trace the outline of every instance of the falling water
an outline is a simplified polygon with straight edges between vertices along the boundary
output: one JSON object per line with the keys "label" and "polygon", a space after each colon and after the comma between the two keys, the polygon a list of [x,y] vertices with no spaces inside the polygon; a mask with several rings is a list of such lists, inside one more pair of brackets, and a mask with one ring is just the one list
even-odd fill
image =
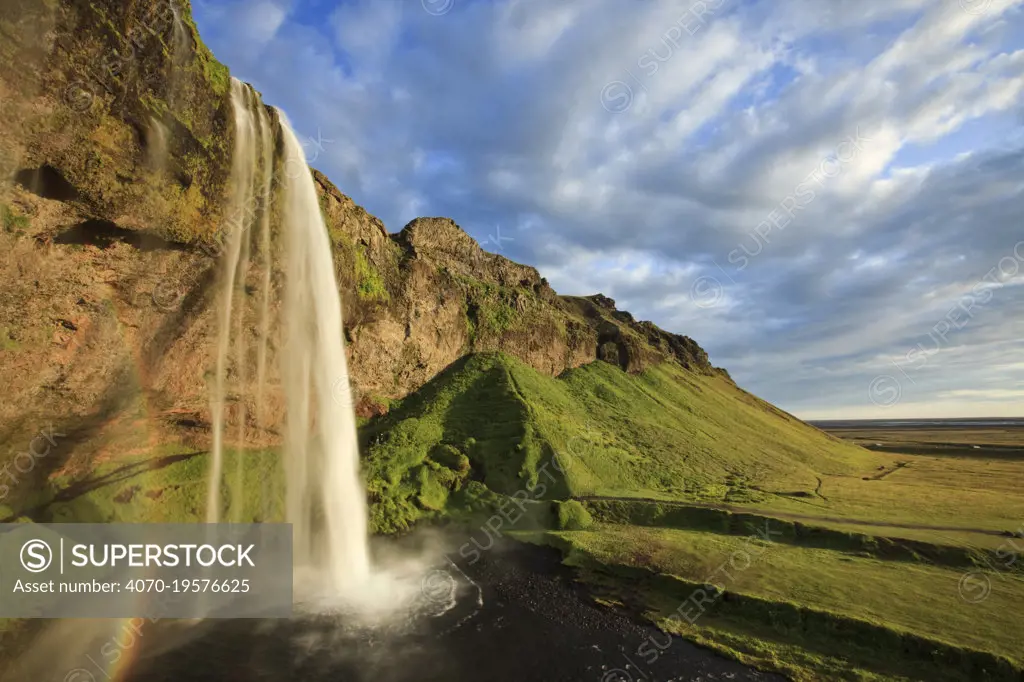
{"label": "falling water", "polygon": [[284,114],[279,112],[284,143],[285,167],[283,216],[286,243],[285,328],[286,335],[282,369],[288,412],[286,438],[287,504],[288,520],[294,524],[294,546],[297,564],[323,568],[332,587],[340,589],[362,581],[369,575],[365,496],[358,475],[358,446],[354,411],[350,400],[335,400],[336,389],[349,390],[340,301],[331,248],[311,173],[305,162],[305,155]]}
{"label": "falling water", "polygon": [[[231,94],[236,134],[236,141],[230,178],[228,220],[223,237],[226,242],[225,246],[218,317],[215,373],[211,396],[213,443],[211,458],[211,472],[207,502],[207,522],[214,523],[220,521],[221,505],[220,492],[223,464],[224,432],[224,407],[227,365],[230,346],[235,292],[244,285],[248,262],[248,249],[249,223],[253,214],[254,182],[260,165],[269,173],[269,158],[261,165],[256,142],[257,127],[270,124],[264,107],[256,105],[256,96],[247,85],[233,78]],[[245,363],[241,322],[236,335],[236,358],[241,368]],[[244,413],[238,423],[244,426]]]}
{"label": "falling water", "polygon": [[[159,30],[161,40],[168,41],[170,66],[161,97],[167,102],[168,110],[163,113],[162,119],[151,115],[146,132],[147,165],[152,171],[159,172],[166,170],[169,151],[169,133],[168,124],[174,119],[174,113],[181,112],[182,95],[183,74],[192,57],[192,45],[189,33],[182,19],[181,11],[174,1],[168,3],[162,9],[170,11],[148,16],[144,27],[139,29],[141,36],[147,31]],[[170,40],[163,32],[170,22]]]}
{"label": "falling water", "polygon": [[146,145],[147,163],[150,169],[154,171],[161,171],[165,169],[168,151],[168,134],[167,127],[159,120],[151,115],[149,121],[149,125],[146,131]]}
{"label": "falling water", "polygon": [[[261,202],[263,209],[260,219],[260,252],[262,256],[261,265],[263,272],[260,307],[257,360],[257,389],[255,415],[257,428],[263,428],[263,402],[266,377],[266,359],[270,326],[269,310],[271,289],[271,275],[273,264],[271,256],[271,219],[270,202],[272,187],[272,173],[267,171],[261,193]],[[263,157],[269,170],[273,159],[273,135],[268,117],[261,127],[261,140]]]}
{"label": "falling water", "polygon": [[170,5],[173,17],[172,30],[172,53],[179,64],[190,52],[191,48],[191,40],[182,20],[180,11],[176,4],[172,2]]}
{"label": "falling water", "polygon": [[[286,408],[285,456],[287,520],[293,524],[295,565],[316,572],[333,592],[345,591],[369,576],[366,501],[359,477],[358,444],[352,400],[336,398],[350,394],[343,336],[341,305],[330,244],[314,184],[303,150],[283,113],[277,112],[283,158],[273,159],[273,138],[270,118],[256,93],[247,85],[233,79],[231,97],[237,135],[230,181],[229,227],[226,231],[218,319],[215,374],[211,394],[213,442],[207,512],[208,523],[220,521],[227,371],[234,338],[235,377],[241,393],[248,373],[244,323],[235,315],[244,313],[244,302],[235,307],[249,267],[250,241],[257,225],[262,272],[256,376],[256,421],[261,422],[270,321],[272,253],[281,252],[285,278],[283,316],[284,346],[280,353]],[[284,245],[272,244],[270,199],[277,200]],[[239,401],[239,446],[245,440],[243,401]],[[241,497],[242,469],[237,469],[234,497]],[[241,503],[235,499],[233,520],[240,520]],[[273,179],[270,174],[274,164],[279,168]]]}
{"label": "falling water", "polygon": [[[259,242],[260,263],[262,273],[258,335],[255,409],[254,414],[256,428],[261,434],[264,427],[264,401],[266,378],[266,364],[270,330],[270,304],[273,262],[271,248],[271,217],[270,202],[273,183],[272,172],[264,172],[264,184],[260,191],[260,202],[262,209],[260,217]],[[272,171],[274,143],[274,138],[269,117],[265,116],[260,130],[261,136],[262,153],[268,171]],[[271,493],[272,481],[267,476],[263,481],[261,513],[264,519],[271,515]],[[266,109],[260,108],[264,114]]]}

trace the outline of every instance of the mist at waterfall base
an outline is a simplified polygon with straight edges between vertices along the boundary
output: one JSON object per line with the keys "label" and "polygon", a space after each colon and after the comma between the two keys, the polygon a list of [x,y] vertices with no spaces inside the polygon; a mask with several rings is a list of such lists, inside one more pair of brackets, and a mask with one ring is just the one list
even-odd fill
{"label": "mist at waterfall base", "polygon": [[[425,556],[393,555],[371,566],[365,492],[360,479],[358,439],[344,343],[342,308],[329,236],[305,153],[285,114],[276,109],[269,113],[252,87],[233,79],[231,96],[236,134],[229,185],[228,223],[221,252],[215,371],[211,394],[212,444],[206,521],[242,521],[240,504],[231,506],[229,519],[223,519],[222,486],[233,474],[224,472],[225,395],[235,395],[237,431],[233,446],[245,447],[245,388],[249,363],[242,309],[250,266],[261,269],[253,420],[263,426],[267,347],[270,338],[280,338],[280,376],[285,405],[283,461],[286,484],[285,520],[292,524],[297,609],[303,613],[338,613],[365,621],[423,610],[421,582],[430,565],[443,555],[431,551]],[[279,320],[270,315],[272,268],[281,267],[284,283]],[[238,497],[245,457],[237,457],[233,486]],[[229,374],[238,384],[229,386]]]}

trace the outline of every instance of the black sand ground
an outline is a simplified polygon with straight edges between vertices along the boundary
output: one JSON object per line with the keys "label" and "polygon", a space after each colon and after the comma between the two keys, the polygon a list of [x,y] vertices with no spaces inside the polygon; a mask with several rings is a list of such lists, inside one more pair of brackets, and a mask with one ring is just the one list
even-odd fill
{"label": "black sand ground", "polygon": [[[484,553],[476,564],[447,567],[457,584],[457,605],[439,617],[422,616],[401,632],[373,631],[353,632],[334,620],[325,618],[285,621],[216,621],[198,640],[135,665],[128,682],[252,682],[257,681],[420,682],[505,681],[558,682],[562,681],[631,682],[781,680],[726,659],[605,608],[594,605],[551,549],[518,545]],[[437,573],[426,587],[444,599],[446,574]]]}

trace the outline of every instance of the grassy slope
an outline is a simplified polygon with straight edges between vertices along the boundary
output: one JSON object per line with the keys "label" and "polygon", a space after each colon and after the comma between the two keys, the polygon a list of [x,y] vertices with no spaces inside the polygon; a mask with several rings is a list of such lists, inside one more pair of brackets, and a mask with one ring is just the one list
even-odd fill
{"label": "grassy slope", "polygon": [[1020,641],[1024,640],[1024,622],[1018,617],[1024,607],[1024,577],[1006,572],[992,581],[990,597],[975,604],[962,599],[957,585],[963,572],[923,564],[883,561],[843,552],[773,543],[761,555],[729,560],[750,549],[744,537],[690,531],[601,525],[591,530],[561,534],[591,555],[613,563],[622,559],[698,583],[707,580],[730,591],[823,610],[902,631],[917,633],[953,646],[963,646],[1018,658]]}
{"label": "grassy slope", "polygon": [[646,498],[743,506],[766,514],[787,513],[819,518],[820,525],[832,525],[827,519],[886,522],[907,527],[859,527],[865,534],[888,534],[941,543],[993,548],[999,537],[973,531],[1015,530],[1024,518],[1024,496],[1016,483],[1024,476],[1024,463],[1010,460],[958,459],[872,452],[828,436],[742,391],[723,377],[698,376],[668,362],[633,376],[601,361],[568,371],[555,380],[501,354],[468,355],[364,429],[375,529],[385,531],[404,529],[413,520],[459,506],[474,480],[501,494],[530,489],[548,472],[564,471],[564,484],[546,487],[545,499],[587,496]]}
{"label": "grassy slope", "polygon": [[[568,372],[554,380],[500,353],[464,357],[418,392],[363,428],[375,530],[402,530],[422,517],[458,515],[472,505],[535,488],[548,472],[560,472],[537,498],[616,497],[738,506],[768,515],[786,513],[903,523],[1003,529],[1024,507],[1009,478],[1018,480],[1015,463],[948,463],[872,452],[830,437],[745,393],[722,377],[697,376],[668,362],[633,376],[600,361]],[[1009,571],[993,577],[992,594],[980,604],[969,604],[959,597],[958,583],[964,571],[977,571],[966,545],[993,547],[999,536],[905,529],[925,542],[916,547],[870,537],[889,534],[885,527],[835,526],[839,533],[800,535],[773,544],[773,553],[725,588],[738,597],[682,635],[753,663],[779,670],[799,679],[961,679],[964,674],[981,679],[1017,679],[1015,643],[1024,633],[1014,615],[1024,603],[1024,582]],[[615,525],[572,518],[564,505],[546,523],[567,530],[552,536],[564,550],[579,549],[606,567],[629,565],[698,584],[745,540],[715,525],[700,527],[693,510],[672,512],[672,505],[636,501],[617,504],[686,516],[686,528],[640,528],[626,515]],[[640,597],[652,618],[671,630],[678,624],[664,619],[680,599],[661,583]],[[631,579],[612,579],[616,590],[630,592]],[[954,547],[926,545],[941,539]]]}
{"label": "grassy slope", "polygon": [[822,475],[861,476],[889,458],[843,443],[743,393],[724,378],[697,376],[667,362],[634,377],[602,361],[571,370],[554,380],[503,354],[484,354],[465,357],[363,430],[375,529],[386,531],[404,528],[412,521],[464,502],[463,495],[480,493],[474,481],[505,495],[534,488],[546,472],[562,471],[558,484],[546,486],[545,499],[593,495],[741,502],[766,502],[779,492],[813,497]]}
{"label": "grassy slope", "polygon": [[769,499],[764,493],[812,493],[817,487],[820,475],[855,475],[871,469],[882,460],[877,455],[834,439],[740,390],[724,378],[698,376],[667,363],[631,377],[602,362],[568,372],[563,378],[567,392],[583,410],[586,430],[598,437],[587,442],[586,434],[581,448],[568,448],[571,459],[570,478],[574,494],[586,494],[717,499],[742,502]]}

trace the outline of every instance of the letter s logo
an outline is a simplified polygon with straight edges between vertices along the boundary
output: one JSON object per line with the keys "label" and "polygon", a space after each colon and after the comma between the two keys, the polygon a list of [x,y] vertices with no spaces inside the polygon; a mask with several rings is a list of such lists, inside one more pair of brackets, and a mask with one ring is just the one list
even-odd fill
{"label": "letter s logo", "polygon": [[32,573],[40,573],[46,570],[52,564],[52,551],[47,543],[41,540],[36,539],[26,542],[23,546],[20,553],[20,558],[23,568]]}

